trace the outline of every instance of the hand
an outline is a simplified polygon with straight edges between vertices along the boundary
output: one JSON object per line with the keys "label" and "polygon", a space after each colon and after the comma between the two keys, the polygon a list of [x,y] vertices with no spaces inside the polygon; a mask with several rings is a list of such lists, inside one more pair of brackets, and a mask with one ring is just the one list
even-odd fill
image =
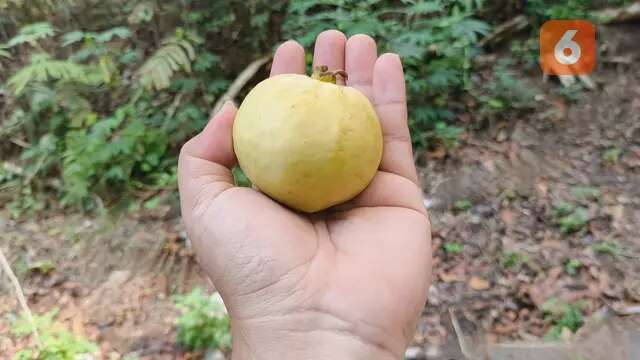
{"label": "hand", "polygon": [[[212,119],[203,131],[184,145],[179,158],[179,186],[183,219],[200,261],[224,300],[231,317],[234,359],[400,359],[413,335],[416,321],[424,305],[431,274],[430,226],[415,172],[408,126],[403,70],[399,57],[394,54],[377,55],[376,42],[366,35],[356,35],[347,40],[339,31],[326,31],[317,36],[313,65],[327,65],[330,70],[345,69],[348,74],[347,85],[358,89],[372,101],[381,121],[384,137],[384,150],[380,168],[372,182],[360,195],[343,205],[316,214],[300,214],[281,205],[255,189],[235,187],[230,169],[236,164],[232,143],[232,128],[236,109],[229,103]],[[304,50],[298,43],[290,40],[279,47],[274,58],[271,75],[305,72]]]}

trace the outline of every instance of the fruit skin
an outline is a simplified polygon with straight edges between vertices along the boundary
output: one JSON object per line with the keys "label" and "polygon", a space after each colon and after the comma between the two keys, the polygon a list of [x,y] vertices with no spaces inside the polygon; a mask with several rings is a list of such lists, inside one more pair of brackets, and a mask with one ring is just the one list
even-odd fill
{"label": "fruit skin", "polygon": [[260,190],[276,200],[294,209],[306,212],[316,212],[351,199],[362,191],[374,177],[381,161],[383,144],[381,127],[375,111],[366,96],[355,89],[313,79],[307,76],[294,74],[284,74],[275,76],[261,82],[246,96],[237,113],[233,129],[233,146],[240,165],[247,176]]}

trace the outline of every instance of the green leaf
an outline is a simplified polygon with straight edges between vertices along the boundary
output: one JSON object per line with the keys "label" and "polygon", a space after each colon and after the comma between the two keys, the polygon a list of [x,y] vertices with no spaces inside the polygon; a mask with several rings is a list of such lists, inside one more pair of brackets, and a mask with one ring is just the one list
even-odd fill
{"label": "green leaf", "polygon": [[172,37],[163,42],[163,46],[154,53],[141,67],[137,73],[139,83],[145,88],[149,90],[154,89],[161,90],[169,87],[171,78],[175,72],[181,71],[191,72],[191,63],[195,58],[195,50],[189,41]]}
{"label": "green leaf", "polygon": [[111,29],[104,31],[100,33],[95,37],[96,41],[104,43],[112,40],[113,38],[117,37],[121,39],[125,39],[130,38],[132,34],[130,30],[126,27],[119,26],[121,27],[115,27]]}
{"label": "green leaf", "polygon": [[454,203],[454,209],[458,211],[465,211],[471,209],[473,206],[472,202],[468,200],[459,200]]}
{"label": "green leaf", "polygon": [[81,31],[73,31],[63,35],[62,39],[62,43],[61,46],[65,47],[74,43],[76,43],[84,40],[85,36],[85,32]]}
{"label": "green leaf", "polygon": [[45,22],[38,22],[23,26],[18,32],[19,33],[7,42],[8,47],[12,47],[27,43],[33,47],[38,47],[37,41],[42,39],[54,36],[55,30],[49,23]]}
{"label": "green leaf", "polygon": [[31,64],[23,67],[10,77],[7,84],[12,88],[14,93],[18,96],[22,94],[27,85],[37,82],[45,82],[49,80],[67,81],[89,85],[96,85],[95,81],[90,78],[91,68],[85,65],[77,64],[70,61],[63,61],[51,59],[49,55],[45,53],[37,53],[32,55],[31,60]]}
{"label": "green leaf", "polygon": [[412,5],[408,7],[406,11],[408,14],[423,15],[441,12],[443,5],[441,1],[437,0],[438,1],[418,1]]}
{"label": "green leaf", "polygon": [[490,107],[496,109],[500,109],[504,108],[504,104],[501,100],[497,99],[490,99],[487,103]]}
{"label": "green leaf", "polygon": [[615,257],[620,255],[624,252],[622,247],[616,242],[612,241],[603,241],[597,243],[592,246],[593,251],[599,254],[607,254]]}
{"label": "green leaf", "polygon": [[452,243],[445,243],[444,246],[445,251],[449,252],[447,253],[457,254],[462,253],[464,249],[464,245],[459,243],[454,242]]}

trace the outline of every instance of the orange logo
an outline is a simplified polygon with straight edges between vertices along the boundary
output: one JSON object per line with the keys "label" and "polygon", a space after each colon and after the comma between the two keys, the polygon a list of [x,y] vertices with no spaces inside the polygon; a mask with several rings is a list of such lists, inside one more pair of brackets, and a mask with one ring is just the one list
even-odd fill
{"label": "orange logo", "polygon": [[551,20],[544,23],[540,31],[540,64],[544,73],[552,75],[577,75],[588,74],[592,72],[595,66],[596,60],[596,31],[595,27],[591,22],[584,20]]}

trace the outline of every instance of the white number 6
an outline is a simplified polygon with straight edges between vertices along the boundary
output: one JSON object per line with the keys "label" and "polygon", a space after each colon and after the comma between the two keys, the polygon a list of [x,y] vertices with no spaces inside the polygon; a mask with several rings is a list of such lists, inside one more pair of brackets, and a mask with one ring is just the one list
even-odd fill
{"label": "white number 6", "polygon": [[[572,40],[578,30],[567,30],[560,40],[559,40],[554,49],[554,55],[556,60],[560,63],[564,65],[571,65],[576,63],[579,61],[581,54],[581,49],[578,43]],[[564,51],[565,49],[569,49],[572,53],[570,55],[566,55]]]}

